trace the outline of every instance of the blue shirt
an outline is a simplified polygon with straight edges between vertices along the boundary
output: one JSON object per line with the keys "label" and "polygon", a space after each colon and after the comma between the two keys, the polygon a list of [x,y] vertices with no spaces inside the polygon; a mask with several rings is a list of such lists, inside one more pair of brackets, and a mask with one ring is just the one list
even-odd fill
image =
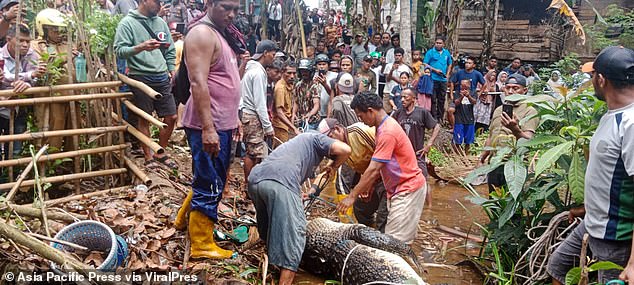
{"label": "blue shirt", "polygon": [[433,68],[441,70],[445,75],[444,77],[432,71],[432,80],[435,81],[446,82],[447,80],[446,76],[448,68],[453,62],[450,52],[446,49],[443,48],[441,52],[439,52],[434,48],[427,50],[423,62],[433,67]]}
{"label": "blue shirt", "polygon": [[451,77],[451,82],[456,84],[454,89],[456,94],[460,94],[461,86],[460,82],[463,80],[471,80],[471,93],[475,93],[477,86],[478,82],[483,85],[486,83],[482,73],[476,70],[471,71],[473,72],[468,72],[462,68],[458,72],[454,73]]}

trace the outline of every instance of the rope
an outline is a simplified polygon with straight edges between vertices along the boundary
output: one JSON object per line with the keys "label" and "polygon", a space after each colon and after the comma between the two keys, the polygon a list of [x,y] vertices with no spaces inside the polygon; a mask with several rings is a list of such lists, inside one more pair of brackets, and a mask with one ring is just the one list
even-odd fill
{"label": "rope", "polygon": [[[565,228],[560,227],[561,223],[568,220],[569,212],[565,211],[553,217],[550,221],[547,227],[542,225],[538,225],[529,229],[526,234],[530,240],[534,242],[519,259],[515,267],[518,273],[523,269],[528,268],[529,276],[523,284],[533,284],[539,280],[544,280],[550,277],[546,270],[548,258],[556,248],[563,240],[578,224],[579,219],[577,219],[577,223],[573,223]],[[537,230],[546,228],[543,234],[536,239],[533,233]]]}
{"label": "rope", "polygon": [[361,245],[362,244],[357,244],[356,246],[352,248],[352,249],[347,255],[344,261],[344,262],[341,273],[341,285],[345,284],[344,283],[343,281],[344,277],[344,273],[347,262],[349,258],[353,251]]}

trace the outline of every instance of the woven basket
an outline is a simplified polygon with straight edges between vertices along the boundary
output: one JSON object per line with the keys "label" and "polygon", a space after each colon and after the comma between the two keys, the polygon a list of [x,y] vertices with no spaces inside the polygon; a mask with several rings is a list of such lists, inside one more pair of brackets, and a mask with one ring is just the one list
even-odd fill
{"label": "woven basket", "polygon": [[[123,239],[119,237],[120,241],[110,227],[100,222],[89,220],[74,223],[67,226],[57,233],[54,239],[70,242],[87,248],[90,250],[95,250],[104,252],[108,252],[108,256],[104,260],[96,269],[102,271],[114,271],[118,265],[120,265],[127,255],[127,245]],[[67,252],[74,252],[74,248],[53,242],[49,244],[55,248]],[[55,263],[51,263],[51,267],[54,271],[57,266]]]}

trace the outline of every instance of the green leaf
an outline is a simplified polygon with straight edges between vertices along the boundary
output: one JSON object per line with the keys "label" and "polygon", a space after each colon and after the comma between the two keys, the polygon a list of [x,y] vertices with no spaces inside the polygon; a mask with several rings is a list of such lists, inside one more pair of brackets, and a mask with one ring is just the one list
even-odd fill
{"label": "green leaf", "polygon": [[527,140],[523,138],[518,140],[517,148],[518,147],[529,147],[547,144],[550,143],[557,142],[561,143],[566,141],[565,140],[559,136],[555,135],[551,135],[545,134],[546,135],[544,135],[540,134],[536,135],[532,138],[533,139]]}
{"label": "green leaf", "polygon": [[612,262],[606,261],[599,261],[588,266],[588,271],[591,272],[601,270],[623,270],[624,268]]}
{"label": "green leaf", "polygon": [[574,142],[567,142],[556,146],[550,149],[541,156],[537,163],[535,173],[536,178],[547,169],[551,167],[554,162],[558,160],[560,156],[566,153],[570,152]]}
{"label": "green leaf", "polygon": [[505,101],[511,101],[518,102],[523,101],[529,98],[529,96],[527,95],[518,94],[514,94],[505,97]]}
{"label": "green leaf", "polygon": [[568,185],[572,195],[576,203],[583,203],[584,199],[584,188],[585,170],[581,162],[579,153],[575,152],[572,157],[572,159],[568,173]]}
{"label": "green leaf", "polygon": [[259,272],[257,268],[249,268],[239,274],[239,277],[244,279],[245,278],[251,274]]}
{"label": "green leaf", "polygon": [[581,272],[581,268],[579,267],[574,267],[568,271],[565,278],[565,285],[575,285],[579,283]]}
{"label": "green leaf", "polygon": [[508,187],[513,199],[517,200],[523,188],[526,179],[527,173],[526,167],[523,164],[523,159],[519,156],[515,155],[505,163],[504,168],[504,173],[507,183]]}
{"label": "green leaf", "polygon": [[499,218],[498,225],[499,228],[502,228],[511,218],[515,214],[517,207],[520,203],[517,201],[514,200],[510,201],[510,204],[507,204]]}
{"label": "green leaf", "polygon": [[503,164],[501,162],[497,162],[497,163],[492,161],[492,163],[487,165],[484,165],[474,170],[468,174],[464,181],[465,184],[469,184],[474,181],[477,177],[481,175],[485,175],[499,167],[499,166]]}

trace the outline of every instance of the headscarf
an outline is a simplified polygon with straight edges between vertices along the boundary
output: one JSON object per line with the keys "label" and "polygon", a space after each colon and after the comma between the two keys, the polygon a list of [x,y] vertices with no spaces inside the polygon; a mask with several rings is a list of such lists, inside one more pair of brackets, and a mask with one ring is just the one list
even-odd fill
{"label": "headscarf", "polygon": [[[548,87],[553,92],[551,93],[557,97],[561,96],[560,92],[558,88],[559,87],[564,86],[564,82],[563,80],[560,72],[556,70],[554,70],[551,74],[551,75],[547,83]],[[553,75],[557,75],[558,77],[557,81],[553,80]]]}
{"label": "headscarf", "polygon": [[499,89],[502,90],[503,90],[505,85],[506,85],[506,82],[502,82],[501,79],[502,75],[505,74],[507,75],[507,79],[509,75],[508,72],[504,71],[502,71],[498,74],[496,83]]}

